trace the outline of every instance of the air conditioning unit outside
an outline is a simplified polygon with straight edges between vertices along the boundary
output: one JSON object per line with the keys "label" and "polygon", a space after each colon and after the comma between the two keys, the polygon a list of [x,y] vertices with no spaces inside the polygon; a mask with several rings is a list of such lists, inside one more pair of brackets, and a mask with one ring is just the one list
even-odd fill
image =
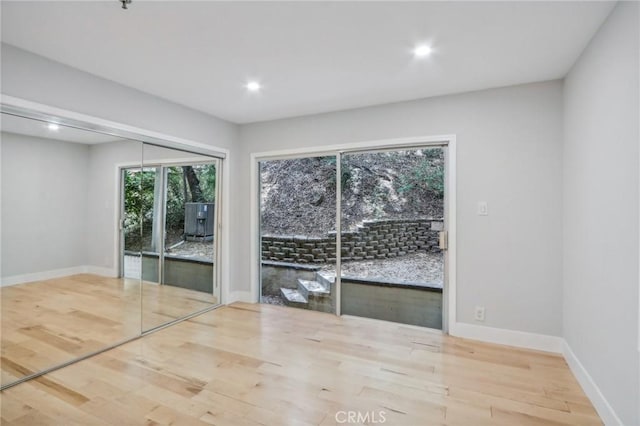
{"label": "air conditioning unit outside", "polygon": [[185,203],[185,213],[184,232],[187,240],[207,240],[213,238],[214,230],[214,203]]}

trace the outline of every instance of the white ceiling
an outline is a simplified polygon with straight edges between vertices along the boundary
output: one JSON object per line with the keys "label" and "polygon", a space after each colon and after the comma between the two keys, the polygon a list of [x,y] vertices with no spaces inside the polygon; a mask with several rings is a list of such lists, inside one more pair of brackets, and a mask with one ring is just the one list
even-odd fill
{"label": "white ceiling", "polygon": [[[34,2],[2,1],[2,37],[5,42],[100,76],[234,122],[243,123],[351,108],[558,78],[564,76],[613,7],[611,2],[204,2],[134,0],[129,10],[122,10],[115,0],[103,2]],[[411,50],[415,43],[431,42],[435,53],[421,62],[412,58]],[[257,79],[265,86],[260,94],[248,94],[243,86],[248,79]]]}
{"label": "white ceiling", "polygon": [[54,131],[49,129],[47,122],[6,114],[2,113],[0,117],[0,129],[5,132],[42,138],[90,145],[117,141],[122,139],[116,137],[95,132],[68,127],[60,125],[58,129]]}

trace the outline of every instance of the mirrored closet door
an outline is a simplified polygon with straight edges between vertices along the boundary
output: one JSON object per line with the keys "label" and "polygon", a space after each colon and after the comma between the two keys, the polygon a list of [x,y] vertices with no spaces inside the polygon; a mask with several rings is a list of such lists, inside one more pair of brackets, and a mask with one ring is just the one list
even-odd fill
{"label": "mirrored closet door", "polygon": [[1,388],[6,387],[136,338],[145,333],[211,308],[220,302],[218,257],[221,159],[162,146],[124,137],[109,129],[85,130],[96,126],[35,113],[9,113],[3,104],[0,146],[1,165],[0,284],[1,316]]}
{"label": "mirrored closet door", "polygon": [[[1,152],[1,267],[2,285],[0,295],[2,305],[1,374],[3,386],[36,373],[70,361],[139,335],[141,329],[140,306],[140,280],[120,275],[116,258],[118,202],[117,185],[119,178],[116,167],[123,165],[140,168],[142,147],[140,142],[65,126],[61,124],[2,114]],[[131,198],[130,203],[138,204],[140,200]]]}

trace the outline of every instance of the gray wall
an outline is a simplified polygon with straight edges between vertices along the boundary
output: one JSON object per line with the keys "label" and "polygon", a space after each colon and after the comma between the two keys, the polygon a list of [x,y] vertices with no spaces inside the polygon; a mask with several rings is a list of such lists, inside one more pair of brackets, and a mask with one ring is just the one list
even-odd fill
{"label": "gray wall", "polygon": [[97,117],[207,144],[229,149],[233,149],[238,139],[238,126],[215,117],[84,72],[3,43],[1,49],[2,60],[1,69],[2,93],[13,96]]}
{"label": "gray wall", "polygon": [[140,165],[142,160],[142,142],[124,140],[116,142],[104,143],[90,146],[86,179],[89,183],[90,190],[87,199],[87,245],[88,265],[109,269],[113,273],[117,273],[117,260],[114,255],[118,243],[119,231],[114,219],[121,206],[118,196],[119,177],[117,173],[118,165],[131,164]]}
{"label": "gray wall", "polygon": [[638,172],[639,110],[638,3],[622,2],[617,6],[568,75],[565,85],[564,201],[564,337],[625,425],[640,425],[640,378],[638,354]]}
{"label": "gray wall", "polygon": [[6,277],[83,266],[87,264],[87,247],[85,233],[87,221],[87,200],[88,192],[87,179],[89,148],[85,145],[12,134],[3,132],[0,136],[1,164],[1,195],[3,208],[1,225],[2,235],[2,277]]}
{"label": "gray wall", "polygon": [[[235,212],[240,223],[250,223],[249,170],[249,153],[305,147],[314,147],[351,142],[425,135],[456,134],[458,178],[457,204],[458,242],[458,321],[472,323],[475,305],[486,306],[485,325],[550,335],[562,335],[561,224],[562,82],[553,81],[339,112],[241,126],[242,154],[239,166],[240,206]],[[246,226],[234,229],[241,242],[232,255],[232,268],[236,273],[233,283],[236,290],[249,291],[250,278],[244,254],[251,241],[250,229]],[[476,216],[477,201],[489,202],[489,216]]]}

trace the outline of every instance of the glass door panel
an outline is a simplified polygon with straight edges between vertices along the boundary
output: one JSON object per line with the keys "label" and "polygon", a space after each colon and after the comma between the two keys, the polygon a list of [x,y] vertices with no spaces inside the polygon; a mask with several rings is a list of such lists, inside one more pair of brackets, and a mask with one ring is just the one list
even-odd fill
{"label": "glass door panel", "polygon": [[214,291],[212,280],[215,254],[215,208],[217,167],[214,162],[204,164],[190,164],[165,167],[167,181],[165,211],[165,231],[163,283],[175,286],[194,290],[212,295]]}
{"label": "glass door panel", "polygon": [[141,265],[141,277],[144,283],[154,283],[156,284],[160,282],[160,246],[162,239],[161,215],[162,209],[162,167],[143,167],[141,174],[141,195],[142,199],[141,214],[141,250],[142,254]]}
{"label": "glass door panel", "polygon": [[335,284],[336,266],[336,156],[326,156],[279,160],[260,161],[260,182],[261,302],[334,313],[336,305],[336,288]]}
{"label": "glass door panel", "polygon": [[392,151],[347,153],[341,155],[341,313],[442,329],[442,300],[444,277],[444,257],[439,245],[439,232],[444,231],[445,161],[445,147],[428,148]]}
{"label": "glass door panel", "polygon": [[220,163],[218,159],[172,149],[144,144],[144,163],[146,190],[143,194],[151,200],[143,217],[143,229],[146,229],[143,250],[143,330],[149,330],[210,307],[219,303],[219,286],[216,279],[217,231]]}
{"label": "glass door panel", "polygon": [[121,230],[121,268],[120,275],[127,279],[141,279],[141,274],[142,264],[141,260],[142,238],[141,218],[142,204],[141,193],[143,173],[141,167],[121,168],[121,192],[122,196],[121,205],[120,230]]}

